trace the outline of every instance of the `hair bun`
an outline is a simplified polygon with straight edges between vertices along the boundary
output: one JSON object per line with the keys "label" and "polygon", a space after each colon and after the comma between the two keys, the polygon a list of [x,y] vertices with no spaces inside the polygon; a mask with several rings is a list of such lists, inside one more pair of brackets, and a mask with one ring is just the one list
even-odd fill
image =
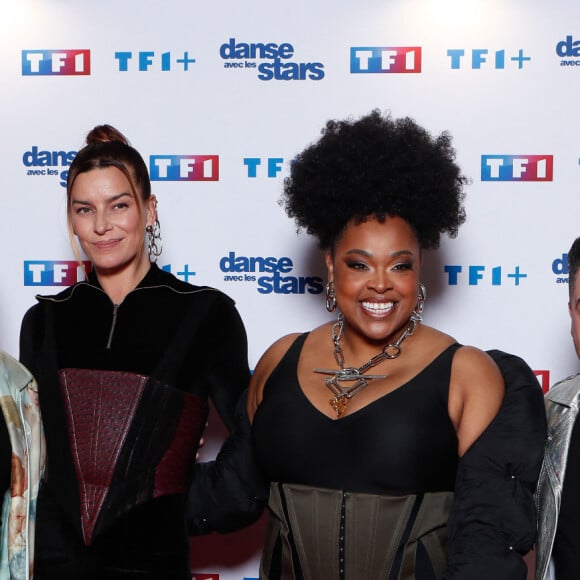
{"label": "hair bun", "polygon": [[125,145],[129,145],[127,138],[122,133],[112,126],[107,124],[94,127],[87,135],[86,140],[86,145],[92,145],[100,143],[115,142],[121,143]]}

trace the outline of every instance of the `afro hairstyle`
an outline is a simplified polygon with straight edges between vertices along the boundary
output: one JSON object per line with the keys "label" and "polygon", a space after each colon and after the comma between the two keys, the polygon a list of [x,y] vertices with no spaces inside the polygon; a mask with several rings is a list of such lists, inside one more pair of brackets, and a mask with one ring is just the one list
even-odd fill
{"label": "afro hairstyle", "polygon": [[439,247],[441,234],[447,232],[450,237],[456,237],[459,226],[466,220],[463,204],[464,188],[468,181],[456,163],[450,135],[446,132],[434,138],[411,118],[393,119],[390,114],[382,115],[377,109],[357,120],[328,121],[319,140],[297,155],[291,164],[290,175],[284,181],[284,187],[281,201],[289,217],[293,218],[298,226],[317,237],[322,249],[330,249],[349,222],[359,223],[373,217],[383,221],[389,216],[398,216],[406,220],[414,230],[422,249]]}

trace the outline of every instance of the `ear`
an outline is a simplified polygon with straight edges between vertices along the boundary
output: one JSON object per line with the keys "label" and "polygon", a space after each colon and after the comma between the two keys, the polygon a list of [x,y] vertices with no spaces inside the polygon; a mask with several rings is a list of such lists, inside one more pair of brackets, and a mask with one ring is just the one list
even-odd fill
{"label": "ear", "polygon": [[334,269],[333,258],[332,254],[330,250],[327,250],[325,254],[325,260],[327,268],[327,273],[328,281],[334,281]]}
{"label": "ear", "polygon": [[152,194],[146,201],[144,207],[146,215],[146,226],[153,225],[157,219],[157,200],[156,196]]}

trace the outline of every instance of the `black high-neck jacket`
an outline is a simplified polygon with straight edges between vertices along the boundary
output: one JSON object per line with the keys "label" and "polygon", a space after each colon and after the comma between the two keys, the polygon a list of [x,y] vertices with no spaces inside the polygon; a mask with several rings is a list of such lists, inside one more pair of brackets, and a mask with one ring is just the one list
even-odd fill
{"label": "black high-neck jacket", "polygon": [[217,289],[188,285],[153,264],[142,282],[116,306],[100,286],[95,275],[54,296],[37,296],[38,303],[25,314],[21,331],[21,360],[37,379],[47,446],[47,469],[38,501],[35,578],[82,579],[96,578],[189,579],[188,542],[185,521],[185,503],[191,479],[196,449],[207,417],[207,402],[210,397],[228,429],[233,427],[235,404],[249,381],[246,332],[232,300]]}

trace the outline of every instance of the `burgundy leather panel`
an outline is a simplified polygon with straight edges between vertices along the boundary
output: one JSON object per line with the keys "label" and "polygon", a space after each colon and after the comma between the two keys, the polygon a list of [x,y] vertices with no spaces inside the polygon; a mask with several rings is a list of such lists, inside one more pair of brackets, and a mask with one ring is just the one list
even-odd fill
{"label": "burgundy leather panel", "polygon": [[102,505],[111,482],[116,463],[124,443],[142,393],[148,377],[126,372],[80,369],[64,369],[59,372],[68,421],[70,444],[78,480],[83,538],[86,545],[90,545],[92,533]]}

